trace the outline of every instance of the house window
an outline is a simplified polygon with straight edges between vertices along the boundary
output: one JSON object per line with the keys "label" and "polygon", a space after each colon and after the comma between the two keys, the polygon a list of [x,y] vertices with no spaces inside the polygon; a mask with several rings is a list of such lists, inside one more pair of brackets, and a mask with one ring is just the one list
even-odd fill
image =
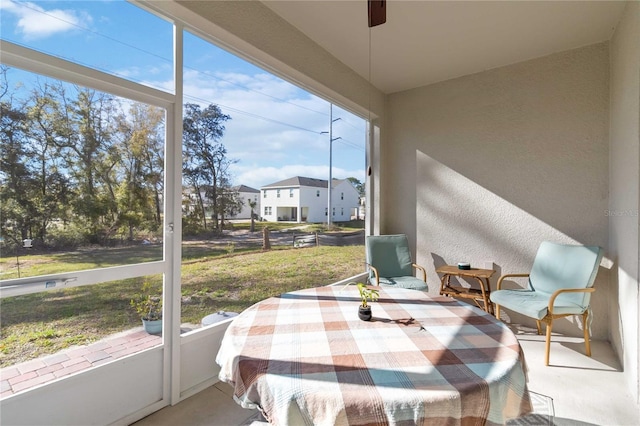
{"label": "house window", "polygon": [[335,207],[333,207],[332,210],[332,216],[335,216]]}
{"label": "house window", "polygon": [[344,216],[344,208],[341,208],[341,216]]}
{"label": "house window", "polygon": [[320,190],[317,190],[316,195],[318,197],[320,197]]}
{"label": "house window", "polygon": [[289,191],[289,197],[292,198],[294,197],[294,191],[295,190],[291,189]]}
{"label": "house window", "polygon": [[341,200],[344,200],[344,194],[342,191],[341,196]]}
{"label": "house window", "polygon": [[327,211],[328,213],[328,208],[325,207],[325,216],[329,215],[328,214]]}
{"label": "house window", "polygon": [[264,190],[263,193],[263,198],[267,198],[267,190]]}
{"label": "house window", "polygon": [[280,189],[278,189],[277,192],[277,198],[280,198]]}
{"label": "house window", "polygon": [[270,206],[265,206],[264,209],[264,215],[266,216],[271,215],[272,211],[272,207]]}

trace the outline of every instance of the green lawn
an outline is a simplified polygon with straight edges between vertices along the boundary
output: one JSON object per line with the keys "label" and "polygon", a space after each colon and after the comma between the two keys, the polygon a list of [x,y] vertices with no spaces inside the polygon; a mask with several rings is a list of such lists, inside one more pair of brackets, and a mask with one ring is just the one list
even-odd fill
{"label": "green lawn", "polygon": [[[183,254],[182,281],[182,323],[199,324],[202,317],[220,310],[239,312],[265,298],[296,289],[325,285],[358,274],[364,270],[364,246],[332,247],[319,247],[299,249],[279,247],[264,252],[259,248],[230,248],[223,245],[219,248],[211,247],[187,248]],[[111,334],[141,325],[139,317],[130,305],[130,300],[140,291],[144,278],[133,279],[7,298],[0,300],[0,366],[7,366],[55,352],[74,345],[88,344]],[[126,249],[115,249],[97,263],[92,263],[90,253],[34,255],[24,260],[25,264],[38,265],[38,273],[46,273],[55,264],[55,268],[90,269],[115,263],[127,256],[137,256],[142,260],[146,257],[155,258],[157,247],[134,247]],[[161,277],[146,277],[157,283],[161,282]]]}

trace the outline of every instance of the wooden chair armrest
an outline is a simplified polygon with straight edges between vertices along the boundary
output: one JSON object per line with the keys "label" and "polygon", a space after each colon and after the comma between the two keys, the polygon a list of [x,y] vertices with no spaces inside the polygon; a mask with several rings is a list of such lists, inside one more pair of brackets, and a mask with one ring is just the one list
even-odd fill
{"label": "wooden chair armrest", "polygon": [[423,274],[423,281],[426,282],[427,282],[427,280],[426,269],[423,267],[416,264],[412,264],[413,267],[417,270],[421,270]]}
{"label": "wooden chair armrest", "polygon": [[372,283],[371,284],[379,286],[379,276],[378,271],[375,267],[368,263],[366,263],[366,266],[373,270],[375,279],[375,283],[376,284]]}
{"label": "wooden chair armrest", "polygon": [[497,283],[497,287],[496,290],[500,290],[501,288],[502,282],[505,278],[520,277],[527,277],[531,274],[527,273],[518,273],[516,274],[510,274],[502,275],[499,279]]}
{"label": "wooden chair armrest", "polygon": [[549,301],[548,310],[549,314],[553,315],[553,308],[555,300],[560,294],[565,293],[570,293],[581,292],[590,293],[595,291],[596,288],[590,287],[588,288],[564,288],[556,290],[552,295]]}

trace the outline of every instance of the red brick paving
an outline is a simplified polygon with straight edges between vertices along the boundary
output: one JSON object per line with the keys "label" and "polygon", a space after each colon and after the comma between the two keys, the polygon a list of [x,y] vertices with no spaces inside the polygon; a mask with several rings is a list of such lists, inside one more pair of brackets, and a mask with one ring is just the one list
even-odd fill
{"label": "red brick paving", "polygon": [[0,369],[0,399],[56,379],[99,365],[148,348],[156,346],[162,343],[162,337],[148,334],[139,327],[110,337],[90,345],[68,349],[58,353],[12,366]]}

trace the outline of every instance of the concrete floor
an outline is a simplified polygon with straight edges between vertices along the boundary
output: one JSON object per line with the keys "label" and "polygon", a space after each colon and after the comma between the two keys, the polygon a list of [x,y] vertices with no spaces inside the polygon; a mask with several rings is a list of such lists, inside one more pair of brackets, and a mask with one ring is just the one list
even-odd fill
{"label": "concrete floor", "polygon": [[[584,344],[583,339],[553,336],[549,367],[544,367],[544,336],[539,336],[527,328],[514,329],[524,351],[528,369],[529,386],[534,404],[534,413],[508,424],[512,425],[640,425],[640,409],[629,393],[618,361],[608,342],[592,341],[592,358],[584,356]],[[222,426],[261,425],[266,424],[257,411],[243,409],[232,400],[230,385],[219,383],[171,407],[167,407],[137,422],[135,426],[216,425]]]}

